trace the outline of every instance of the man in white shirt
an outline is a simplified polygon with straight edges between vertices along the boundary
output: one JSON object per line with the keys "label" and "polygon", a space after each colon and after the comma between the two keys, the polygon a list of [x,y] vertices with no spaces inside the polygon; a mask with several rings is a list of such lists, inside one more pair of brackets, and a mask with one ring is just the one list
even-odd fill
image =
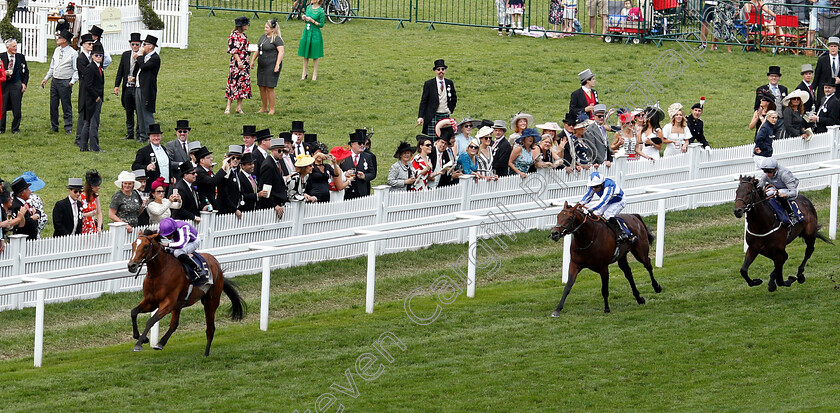
{"label": "man in white shirt", "polygon": [[51,128],[52,132],[58,132],[58,106],[61,102],[64,121],[64,129],[66,134],[72,134],[73,124],[73,112],[71,99],[72,93],[72,87],[78,80],[78,74],[76,63],[78,53],[69,45],[73,35],[67,31],[62,31],[56,38],[57,46],[54,51],[47,74],[41,83],[41,87],[45,86],[48,80],[52,79],[50,90],[50,114]]}
{"label": "man in white shirt", "polygon": [[[303,121],[292,121],[292,127],[290,131],[292,139],[291,138],[292,149],[291,153],[295,156],[303,154],[309,154],[304,144],[304,137],[305,133]],[[287,146],[290,142],[288,139],[286,140]]]}
{"label": "man in white shirt", "polygon": [[823,89],[823,85],[827,83],[840,84],[840,56],[838,56],[838,50],[840,50],[840,38],[832,36],[828,40],[828,53],[823,55],[818,58],[816,69],[815,69],[813,82],[817,87],[817,99],[814,104],[817,108],[822,101],[825,95]]}

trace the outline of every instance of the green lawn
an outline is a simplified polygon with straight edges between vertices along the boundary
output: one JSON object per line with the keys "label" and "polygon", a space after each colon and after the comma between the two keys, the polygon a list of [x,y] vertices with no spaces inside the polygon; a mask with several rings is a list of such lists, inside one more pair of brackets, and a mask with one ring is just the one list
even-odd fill
{"label": "green lawn", "polygon": [[[33,309],[0,312],[0,386],[0,403],[5,411],[124,411],[130,408],[196,411],[311,411],[320,394],[329,392],[349,411],[379,412],[452,411],[720,411],[829,411],[835,409],[838,341],[835,276],[838,247],[819,243],[806,271],[807,283],[770,293],[763,286],[749,289],[737,272],[743,257],[740,234],[744,224],[732,216],[731,205],[669,213],[665,267],[654,271],[665,291],[655,295],[640,264],[632,262],[638,285],[648,304],[637,306],[624,277],[614,265],[611,280],[611,314],[603,314],[599,277],[590,271],[582,272],[559,320],[548,317],[560,298],[561,244],[548,241],[546,231],[530,231],[499,252],[503,267],[491,280],[479,272],[476,299],[460,295],[429,325],[417,325],[408,318],[403,301],[416,288],[427,288],[441,275],[457,278],[448,267],[467,247],[451,245],[380,257],[377,261],[377,305],[373,315],[364,314],[364,259],[316,264],[272,272],[271,321],[268,333],[258,330],[259,275],[237,277],[250,310],[244,323],[220,322],[210,359],[203,358],[203,316],[198,308],[186,309],[181,326],[164,351],[132,353],[128,312],[139,299],[139,293],[110,295],[95,299],[47,306],[44,368],[33,369],[31,354]],[[355,372],[356,359],[369,352],[384,364],[380,377],[366,381]],[[413,315],[430,318],[439,302],[427,293],[411,300]],[[404,351],[387,340],[383,347],[394,359],[390,364],[371,345],[385,332],[393,333],[406,346]],[[786,274],[792,274],[805,249],[802,241],[793,242]],[[823,222],[827,221],[828,190],[811,193]],[[768,259],[759,258],[750,270],[754,277],[766,279],[772,268]],[[351,387],[344,373],[349,368],[359,395],[354,398],[329,387]]]}
{"label": "green lawn", "polygon": [[[343,25],[327,24],[324,29],[326,57],[322,58],[318,82],[299,80],[302,63],[296,52],[302,26],[298,21],[280,22],[287,49],[277,95],[278,113],[273,116],[255,114],[259,107],[258,95],[245,104],[246,115],[223,115],[227,67],[226,40],[236,13],[217,13],[217,17],[206,17],[206,10],[198,10],[191,18],[189,50],[165,49],[162,54],[157,120],[162,124],[166,141],[173,139],[176,119],[188,118],[193,128],[191,136],[215,151],[218,163],[228,144],[240,143],[241,126],[247,123],[276,132],[289,129],[293,120],[305,120],[307,130],[329,145],[345,144],[349,133],[360,127],[374,128],[374,150],[380,163],[376,184],[384,183],[394,150],[400,140],[412,140],[421,129],[415,124],[422,82],[433,76],[432,61],[444,57],[449,67],[447,76],[454,79],[460,97],[455,116],[507,120],[518,111],[530,111],[538,121],[560,121],[568,110],[568,95],[579,86],[576,73],[588,67],[597,75],[599,98],[609,106],[625,105],[625,93],[638,80],[664,108],[676,100],[689,107],[703,95],[707,100],[705,118],[707,135],[713,146],[730,146],[750,143],[754,134],[747,129],[755,88],[764,82],[767,65],[782,65],[782,82],[792,89],[799,82],[798,69],[801,63],[816,63],[812,58],[751,53],[707,52],[692,58],[678,44],[629,46],[603,43],[599,39],[581,36],[563,39],[499,38],[494,30],[440,25],[428,32],[425,25],[411,23],[398,30],[394,22],[355,20]],[[101,146],[107,153],[79,153],[71,136],[49,133],[49,89],[37,87],[48,65],[33,63],[30,87],[24,98],[21,135],[0,134],[0,176],[9,181],[26,170],[33,170],[49,184],[39,192],[50,212],[54,203],[66,195],[64,186],[68,177],[81,177],[88,168],[96,168],[106,176],[102,194],[108,199],[117,189],[110,184],[121,170],[129,169],[139,145],[119,139],[124,135],[124,113],[117,97],[108,94],[102,113]],[[261,15],[246,34],[256,42],[267,15]],[[106,72],[106,84],[112,84],[114,69]],[[638,90],[630,95],[640,102]],[[51,223],[44,234],[52,234]]]}

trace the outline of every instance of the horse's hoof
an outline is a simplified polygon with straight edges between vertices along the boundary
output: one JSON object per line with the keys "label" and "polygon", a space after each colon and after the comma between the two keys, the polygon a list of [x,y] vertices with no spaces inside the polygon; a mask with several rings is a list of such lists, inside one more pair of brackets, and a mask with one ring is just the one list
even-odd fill
{"label": "horse's hoof", "polygon": [[136,345],[133,347],[133,351],[136,352],[142,351],[142,346],[140,345]]}
{"label": "horse's hoof", "polygon": [[150,341],[148,337],[144,337],[142,343],[144,344],[148,344]]}
{"label": "horse's hoof", "polygon": [[763,280],[759,279],[753,279],[749,284],[750,287],[758,286],[762,284],[763,282]]}
{"label": "horse's hoof", "polygon": [[770,292],[774,292],[777,288],[776,284],[774,282],[770,282],[768,286],[768,291]]}
{"label": "horse's hoof", "polygon": [[662,287],[658,284],[656,284],[653,286],[655,293],[661,293],[662,291]]}
{"label": "horse's hoof", "polygon": [[159,344],[151,346],[152,349],[160,351],[161,350],[163,350],[163,346],[162,346]]}
{"label": "horse's hoof", "polygon": [[556,318],[562,317],[561,316],[561,312],[559,310],[555,310],[551,315],[551,317]]}
{"label": "horse's hoof", "polygon": [[798,283],[800,283],[801,284],[805,282],[805,278],[804,274],[800,273],[801,274],[798,274],[796,278]]}
{"label": "horse's hoof", "polygon": [[785,281],[785,286],[788,287],[792,285],[793,283],[797,281],[797,277],[789,276],[786,282]]}
{"label": "horse's hoof", "polygon": [[604,313],[610,313],[610,309],[609,308],[605,308],[604,311]]}
{"label": "horse's hoof", "polygon": [[643,297],[639,297],[635,300],[637,300],[637,303],[641,305],[646,303],[646,301]]}

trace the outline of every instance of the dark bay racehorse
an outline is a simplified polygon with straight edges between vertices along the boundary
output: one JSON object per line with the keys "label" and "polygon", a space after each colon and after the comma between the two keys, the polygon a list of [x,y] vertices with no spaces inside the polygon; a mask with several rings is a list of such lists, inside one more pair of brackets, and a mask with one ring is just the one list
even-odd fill
{"label": "dark bay racehorse", "polygon": [[[186,296],[190,282],[180,261],[171,254],[165,251],[159,235],[155,233],[145,233],[137,238],[132,247],[132,256],[128,263],[128,271],[138,272],[143,264],[147,265],[148,270],[143,286],[143,299],[138,306],[131,310],[133,329],[133,337],[138,340],[133,350],[138,351],[142,350],[142,344],[149,342],[147,335],[155,323],[171,312],[172,315],[169,328],[154,348],[161,351],[178,325],[181,309],[189,306],[200,300],[204,306],[206,326],[206,343],[205,356],[209,356],[210,349],[215,330],[215,314],[219,305],[222,292],[226,294],[231,301],[230,317],[236,321],[242,320],[245,310],[245,306],[234,284],[224,278],[222,270],[217,260],[210,254],[202,253],[210,268],[213,284],[206,294],[198,287],[192,289],[189,297]],[[158,310],[148,321],[142,335],[138,331],[137,314],[150,312],[156,309]]]}
{"label": "dark bay racehorse", "polygon": [[571,260],[569,272],[569,280],[565,287],[562,298],[552,316],[557,318],[564,306],[565,301],[581,269],[588,268],[600,274],[602,283],[602,294],[604,301],[604,312],[610,312],[608,301],[609,289],[609,264],[617,261],[620,268],[629,282],[634,296],[639,304],[644,304],[645,300],[638,291],[626,256],[629,252],[648,270],[655,293],[659,293],[663,290],[654,277],[649,256],[650,244],[655,238],[638,214],[619,214],[638,239],[635,243],[618,244],[619,248],[616,254],[616,238],[615,233],[602,218],[591,213],[583,206],[579,204],[571,206],[566,202],[563,210],[557,215],[557,223],[551,231],[551,238],[556,241],[569,234],[574,234],[571,246]]}
{"label": "dark bay racehorse", "polygon": [[[791,228],[781,223],[764,193],[763,188],[759,188],[759,180],[752,176],[741,176],[734,205],[734,214],[738,219],[746,214],[746,240],[748,247],[740,273],[750,287],[762,284],[762,279],[751,279],[748,275],[749,266],[759,254],[771,259],[774,263],[774,269],[771,273],[768,288],[770,292],[776,291],[777,285],[789,287],[794,281],[805,283],[804,268],[815,248],[815,240],[818,238],[828,243],[833,244],[826,236],[820,233],[815,208],[808,198],[800,194],[795,200],[805,218]],[[783,267],[788,257],[785,246],[800,236],[806,244],[806,249],[804,259],[798,268],[797,277],[790,277],[786,280],[783,279]]]}

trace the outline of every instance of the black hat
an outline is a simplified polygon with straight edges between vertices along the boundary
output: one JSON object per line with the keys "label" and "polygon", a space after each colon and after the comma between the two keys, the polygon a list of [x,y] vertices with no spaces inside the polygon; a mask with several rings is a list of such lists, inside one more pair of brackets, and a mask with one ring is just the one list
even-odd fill
{"label": "black hat", "polygon": [[148,34],[144,40],[144,43],[152,44],[153,46],[157,47],[158,38],[154,36]]}
{"label": "black hat", "polygon": [[828,86],[835,87],[836,89],[837,85],[832,81],[829,81],[821,84],[820,87]]}
{"label": "black hat", "polygon": [[285,142],[291,142],[291,132],[280,132],[282,133],[278,134],[278,138],[284,139]]}
{"label": "black hat", "polygon": [[102,178],[98,171],[93,169],[86,172],[85,177],[86,182],[91,186],[100,186],[102,182]]}
{"label": "black hat", "polygon": [[62,30],[58,35],[63,38],[69,42],[71,41],[73,37],[72,33],[66,30]]}
{"label": "black hat", "polygon": [[252,134],[256,137],[256,141],[260,142],[266,139],[270,139],[274,136],[270,133],[270,129],[266,128],[255,132]]}
{"label": "black hat", "polygon": [[494,125],[494,122],[487,119],[482,119],[480,124],[478,127],[478,128],[487,127],[491,127],[491,129]]}
{"label": "black hat", "polygon": [[768,76],[774,74],[781,76],[780,66],[769,66],[768,72],[767,74]]}
{"label": "black hat", "polygon": [[692,107],[692,109],[703,109],[703,106],[698,102],[699,103],[695,103]]}
{"label": "black hat", "polygon": [[238,27],[249,25],[250,21],[248,17],[244,16],[240,16],[240,17],[235,18],[235,26]]}
{"label": "black hat", "polygon": [[243,125],[243,131],[241,135],[244,136],[256,136],[257,131],[256,130],[256,126],[254,125]]}
{"label": "black hat", "polygon": [[30,184],[22,177],[18,177],[12,184],[12,192],[15,196],[16,195],[22,192],[26,189],[30,187]]}
{"label": "black hat", "polygon": [[317,134],[304,134],[303,142],[305,143],[309,143],[316,142],[317,140]]}
{"label": "black hat", "polygon": [[563,120],[564,125],[565,124],[574,125],[577,123],[577,116],[572,112],[568,112],[565,116]]}
{"label": "black hat", "polygon": [[350,134],[349,133],[350,138],[348,143],[350,143],[355,142],[360,144],[364,144],[366,140],[366,135],[357,131]]}
{"label": "black hat", "polygon": [[435,140],[434,137],[427,135],[423,134],[419,134],[414,138],[416,138],[418,145],[424,140],[427,139],[434,141]]}
{"label": "black hat", "polygon": [[767,91],[758,91],[757,94],[760,101],[776,102],[775,101],[775,97],[771,92]]}
{"label": "black hat", "polygon": [[105,53],[104,47],[101,42],[95,42],[91,53],[94,54],[100,54],[104,55]]}
{"label": "black hat", "polygon": [[443,59],[437,59],[439,60],[435,60],[433,70],[438,68],[441,67],[445,69],[447,68]]}
{"label": "black hat", "polygon": [[89,33],[86,33],[82,35],[78,43],[81,45],[81,44],[89,42],[94,42],[93,36]]}
{"label": "black hat", "polygon": [[240,165],[248,163],[253,163],[254,161],[253,154],[250,152],[243,154],[240,160]]}
{"label": "black hat", "polygon": [[130,34],[130,38],[129,42],[142,42],[141,35],[141,34],[136,32]]}
{"label": "black hat", "polygon": [[417,150],[417,146],[411,146],[408,142],[402,141],[398,146],[395,152],[394,157],[395,158],[399,158],[402,152],[407,152],[405,151],[413,152]]}
{"label": "black hat", "polygon": [[294,132],[305,133],[304,126],[304,122],[302,121],[292,121],[292,126],[290,132]]}
{"label": "black hat", "polygon": [[181,119],[183,120],[177,120],[176,122],[176,126],[173,130],[191,130],[189,123],[189,120],[185,120]]}
{"label": "black hat", "polygon": [[195,157],[197,161],[202,159],[203,158],[212,154],[206,147],[207,146],[203,146],[195,153]]}
{"label": "black hat", "polygon": [[103,33],[103,29],[97,26],[98,25],[94,25],[89,29],[89,33],[95,36],[100,37],[101,37]]}
{"label": "black hat", "polygon": [[181,174],[182,175],[189,172],[193,171],[196,167],[192,164],[193,163],[188,161],[186,162],[182,162],[179,166],[179,170]]}
{"label": "black hat", "polygon": [[453,128],[447,125],[448,126],[442,127],[440,129],[440,135],[437,139],[443,139],[448,141],[453,137],[455,136],[455,132]]}
{"label": "black hat", "polygon": [[162,132],[159,124],[155,123],[156,124],[150,124],[148,128],[148,134],[162,134]]}

